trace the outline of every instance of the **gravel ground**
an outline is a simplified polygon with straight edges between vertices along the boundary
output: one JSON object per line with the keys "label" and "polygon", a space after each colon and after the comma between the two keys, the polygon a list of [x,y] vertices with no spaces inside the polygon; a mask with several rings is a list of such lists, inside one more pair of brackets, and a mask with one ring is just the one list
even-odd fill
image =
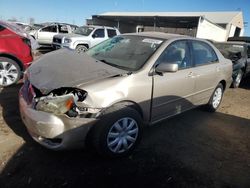
{"label": "gravel ground", "polygon": [[221,106],[218,112],[212,114],[204,111],[201,107],[162,122],[152,127],[145,128],[142,141],[139,146],[130,157],[119,159],[105,159],[98,157],[90,149],[59,152],[50,151],[36,144],[29,136],[19,116],[18,105],[18,92],[20,85],[3,89],[0,90],[0,187],[105,187],[158,187],[189,187],[193,188],[197,187],[250,188],[250,79],[246,79],[240,89],[230,89],[226,92]]}

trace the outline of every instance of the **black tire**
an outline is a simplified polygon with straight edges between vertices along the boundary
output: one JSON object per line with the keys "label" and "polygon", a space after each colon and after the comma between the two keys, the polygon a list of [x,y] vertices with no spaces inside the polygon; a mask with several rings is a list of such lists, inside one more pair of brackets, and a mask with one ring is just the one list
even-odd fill
{"label": "black tire", "polygon": [[18,82],[21,76],[21,70],[17,62],[12,59],[5,57],[0,57],[0,87],[6,87],[14,84]]}
{"label": "black tire", "polygon": [[238,88],[240,85],[243,75],[243,71],[241,70],[239,70],[236,77],[233,81],[231,87],[234,88]]}
{"label": "black tire", "polygon": [[[211,112],[215,112],[219,107],[221,103],[223,97],[224,89],[222,84],[220,82],[215,89],[207,105],[206,106],[207,111]],[[219,95],[218,92],[222,92],[220,94],[220,100],[216,102],[213,100],[216,98],[216,94],[217,96]]]}
{"label": "black tire", "polygon": [[[101,155],[101,156],[114,158],[117,157],[123,157],[129,155],[134,150],[136,146],[139,142],[141,138],[142,128],[142,119],[140,115],[137,111],[130,107],[124,106],[114,106],[103,113],[101,117],[100,116],[100,121],[95,125],[91,131],[92,136],[90,136],[91,141],[92,145],[97,152],[97,153]],[[125,151],[125,145],[121,139],[122,137],[121,132],[117,131],[117,133],[112,132],[117,122],[120,126],[119,122],[123,121],[127,118],[129,119],[127,124],[131,125],[131,122],[134,121],[137,123],[133,125],[138,128],[137,137],[135,134],[131,137],[135,137],[135,141],[131,142],[126,139],[128,141],[126,146],[130,145],[129,146]],[[117,152],[114,151],[116,147],[115,146],[113,150],[113,146],[109,146],[110,143],[114,143],[116,139],[118,139],[117,148],[120,142],[122,142],[122,146],[120,146],[121,152],[117,151]],[[120,135],[115,138],[110,140],[109,136],[107,136],[111,134],[118,134]],[[123,140],[125,136],[127,135],[123,135]],[[135,130],[137,129],[132,129]]]}
{"label": "black tire", "polygon": [[89,49],[84,45],[77,45],[76,49],[75,49],[77,53],[81,53],[80,54],[85,52]]}

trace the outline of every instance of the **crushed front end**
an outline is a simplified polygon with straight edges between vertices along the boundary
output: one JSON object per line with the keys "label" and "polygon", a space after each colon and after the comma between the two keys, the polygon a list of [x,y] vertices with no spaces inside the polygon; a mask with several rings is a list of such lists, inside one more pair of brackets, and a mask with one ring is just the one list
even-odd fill
{"label": "crushed front end", "polygon": [[88,132],[93,124],[98,121],[97,116],[101,113],[101,109],[91,108],[84,102],[87,96],[87,92],[77,88],[59,88],[52,91],[47,94],[44,94],[38,89],[33,86],[28,79],[26,79],[23,86],[20,90],[19,95],[19,105],[21,117],[28,131],[34,140],[49,149],[58,150],[69,148],[74,148],[84,146],[84,142]]}

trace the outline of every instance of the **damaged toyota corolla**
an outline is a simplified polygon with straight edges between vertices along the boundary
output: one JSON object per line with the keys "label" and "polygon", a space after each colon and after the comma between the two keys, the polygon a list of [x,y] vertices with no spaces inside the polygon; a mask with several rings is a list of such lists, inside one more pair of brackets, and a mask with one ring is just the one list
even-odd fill
{"label": "damaged toyota corolla", "polygon": [[24,84],[20,91],[19,98],[20,113],[23,121],[33,139],[47,148],[55,150],[84,146],[87,141],[102,155],[116,157],[127,155],[134,149],[141,137],[142,125],[150,125],[166,118],[203,104],[207,105],[209,111],[214,111],[219,107],[224,91],[231,83],[232,66],[230,61],[224,58],[216,48],[208,42],[190,37],[152,32],[137,34],[126,34],[114,37],[90,49],[85,54],[79,54],[68,49],[63,49],[46,54],[34,62],[26,72]]}

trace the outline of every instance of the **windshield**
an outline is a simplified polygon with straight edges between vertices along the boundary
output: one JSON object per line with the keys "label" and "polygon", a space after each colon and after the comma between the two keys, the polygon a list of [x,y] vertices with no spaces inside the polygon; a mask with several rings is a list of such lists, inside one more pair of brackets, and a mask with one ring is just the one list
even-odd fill
{"label": "windshield", "polygon": [[94,29],[95,28],[89,27],[83,26],[85,27],[80,27],[75,30],[74,33],[77,34],[85,36],[88,36]]}
{"label": "windshield", "polygon": [[244,54],[244,46],[240,44],[233,44],[217,43],[213,44],[218,48],[223,55],[223,56],[227,58],[232,59],[232,57],[234,54],[238,54],[240,53],[242,57]]}
{"label": "windshield", "polygon": [[135,71],[140,69],[146,62],[149,58],[157,49],[163,41],[162,39],[158,39],[140,36],[129,36],[123,35],[125,36],[117,36],[113,38],[109,39],[90,49],[86,53],[96,59],[110,65],[124,70]]}

